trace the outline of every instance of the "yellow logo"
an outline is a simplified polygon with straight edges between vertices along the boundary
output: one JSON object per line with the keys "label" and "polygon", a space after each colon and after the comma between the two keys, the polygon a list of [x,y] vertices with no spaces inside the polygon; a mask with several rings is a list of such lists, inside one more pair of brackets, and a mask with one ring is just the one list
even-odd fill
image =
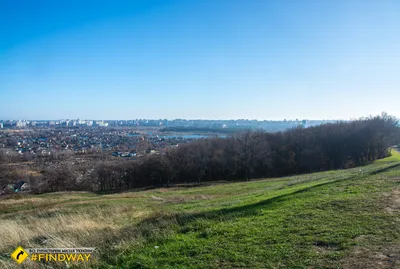
{"label": "yellow logo", "polygon": [[20,264],[30,255],[20,246],[19,246],[12,252],[11,257],[19,264]]}

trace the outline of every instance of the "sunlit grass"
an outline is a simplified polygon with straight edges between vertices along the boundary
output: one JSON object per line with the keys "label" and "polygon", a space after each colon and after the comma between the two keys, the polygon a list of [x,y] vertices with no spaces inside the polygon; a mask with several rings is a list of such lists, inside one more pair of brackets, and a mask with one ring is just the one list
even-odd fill
{"label": "sunlit grass", "polygon": [[[392,245],[400,236],[395,224],[398,211],[391,201],[391,193],[398,187],[400,156],[399,152],[392,152],[392,156],[361,168],[323,172],[298,176],[233,183],[217,183],[207,186],[188,188],[166,188],[143,191],[129,191],[122,193],[102,195],[85,192],[68,192],[29,196],[18,195],[0,201],[0,267],[19,268],[9,257],[9,253],[18,245],[25,247],[97,247],[96,263],[89,266],[111,268],[226,268],[239,267],[256,268],[260,267],[273,268],[336,268],[345,263],[347,256],[351,255],[353,247],[359,245],[373,252],[381,244]],[[374,243],[358,240],[364,236],[375,239]],[[37,264],[26,262],[27,267],[37,268]]]}
{"label": "sunlit grass", "polygon": [[391,153],[391,156],[383,159],[376,160],[375,163],[385,163],[396,162],[400,161],[400,152],[394,149],[392,149],[390,153]]}

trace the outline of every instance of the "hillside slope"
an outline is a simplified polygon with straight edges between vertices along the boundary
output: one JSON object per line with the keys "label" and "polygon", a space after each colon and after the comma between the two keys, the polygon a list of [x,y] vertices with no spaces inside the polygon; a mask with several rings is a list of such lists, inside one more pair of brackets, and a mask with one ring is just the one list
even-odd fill
{"label": "hillside slope", "polygon": [[[228,184],[216,183],[211,186],[191,188],[174,188],[104,195],[78,192],[74,193],[57,193],[33,196],[20,196],[0,200],[0,266],[7,268],[20,268],[9,258],[9,254],[18,244],[27,247],[97,247],[96,262],[84,267],[113,268],[400,268],[400,155],[395,153],[390,157],[360,168],[317,173],[306,175]],[[36,268],[38,264],[26,260],[25,266]],[[55,268],[63,265],[50,265]]]}

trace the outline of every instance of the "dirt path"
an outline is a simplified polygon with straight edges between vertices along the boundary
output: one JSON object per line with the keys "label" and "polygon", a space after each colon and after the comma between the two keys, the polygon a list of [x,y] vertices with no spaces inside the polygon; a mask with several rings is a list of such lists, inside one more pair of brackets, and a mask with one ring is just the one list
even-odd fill
{"label": "dirt path", "polygon": [[[366,235],[360,236],[355,239],[358,244],[351,253],[345,260],[343,266],[344,269],[400,269],[400,187],[386,194],[382,198],[382,202],[384,207],[384,211],[394,217],[394,225],[399,228],[393,232],[399,233],[396,242],[382,243],[382,238],[377,238],[371,235]],[[392,179],[400,182],[400,177],[396,177]],[[373,242],[381,242],[380,246]]]}

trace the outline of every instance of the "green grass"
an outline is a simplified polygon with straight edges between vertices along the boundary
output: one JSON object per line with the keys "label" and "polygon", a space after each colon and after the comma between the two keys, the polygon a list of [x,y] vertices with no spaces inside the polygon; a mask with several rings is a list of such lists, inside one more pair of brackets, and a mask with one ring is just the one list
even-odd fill
{"label": "green grass", "polygon": [[400,152],[394,149],[392,149],[390,153],[391,153],[391,156],[383,159],[378,159],[380,160],[375,161],[375,163],[384,163],[395,162],[400,161]]}
{"label": "green grass", "polygon": [[[211,186],[184,188],[158,189],[145,191],[103,195],[86,193],[59,193],[0,200],[0,238],[0,245],[2,253],[9,253],[16,245],[48,247],[81,246],[98,248],[95,263],[86,266],[98,268],[400,268],[400,204],[398,199],[400,192],[400,154],[392,151],[392,156],[360,168],[324,172],[298,176],[225,184],[216,183]],[[0,263],[12,269],[15,264],[0,255]],[[50,238],[46,244],[36,242],[41,235]],[[27,263],[27,267],[35,265]],[[1,237],[8,235],[7,239]]]}
{"label": "green grass", "polygon": [[[397,183],[391,180],[391,176],[400,175],[400,171],[395,165],[382,174],[368,175],[356,175],[350,171],[324,174],[310,182],[269,190],[261,182],[249,183],[253,187],[250,193],[238,194],[227,199],[217,199],[202,203],[174,206],[179,213],[171,217],[153,219],[151,223],[159,221],[161,227],[167,231],[151,235],[143,242],[125,250],[115,258],[113,257],[108,261],[112,266],[125,268],[305,268],[341,268],[346,257],[357,244],[367,244],[368,251],[375,252],[380,246],[389,245],[397,246],[399,242],[399,228],[394,222],[396,217],[384,211],[385,206],[381,203],[382,193],[389,192]],[[356,239],[361,236],[374,237],[378,242],[377,247],[364,242],[357,243]],[[225,186],[225,191],[238,187],[233,185]],[[149,225],[145,220],[144,225]]]}

